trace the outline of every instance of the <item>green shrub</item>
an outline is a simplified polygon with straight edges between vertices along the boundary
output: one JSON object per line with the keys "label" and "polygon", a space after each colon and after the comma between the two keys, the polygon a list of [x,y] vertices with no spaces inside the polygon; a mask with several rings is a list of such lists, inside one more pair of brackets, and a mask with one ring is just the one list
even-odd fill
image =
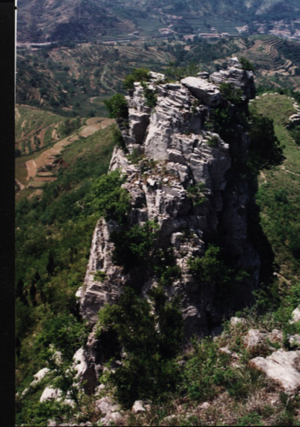
{"label": "green shrub", "polygon": [[55,349],[61,351],[63,357],[67,360],[71,361],[73,356],[77,349],[84,345],[87,335],[87,331],[84,324],[78,323],[72,314],[60,314],[43,320],[42,325],[42,331],[37,336],[34,345],[37,353],[41,358],[42,360],[47,361],[51,352],[49,349],[50,344],[54,345]]}
{"label": "green shrub", "polygon": [[249,136],[251,141],[250,144],[247,165],[252,172],[256,174],[263,169],[271,169],[273,166],[277,166],[281,164],[285,158],[283,154],[283,148],[280,143],[274,132],[273,120],[258,114],[252,114],[249,119],[250,123]]}
{"label": "green shrub", "polygon": [[16,421],[17,425],[23,424],[33,426],[41,426],[43,427],[47,425],[49,419],[54,419],[60,422],[66,421],[67,416],[71,414],[71,407],[56,401],[49,400],[41,403],[32,402],[23,408],[21,412],[17,414]]}
{"label": "green shrub", "polygon": [[124,139],[122,134],[120,130],[117,126],[113,126],[112,131],[112,136],[114,144],[121,148],[126,152],[127,152],[127,147],[126,147]]}
{"label": "green shrub", "polygon": [[106,175],[104,175],[94,181],[87,199],[87,205],[94,210],[105,216],[107,220],[111,219],[115,220],[119,223],[123,223],[130,208],[129,193],[124,189],[121,186],[125,179],[117,169]]}
{"label": "green shrub", "polygon": [[105,100],[103,101],[108,111],[110,119],[111,118],[113,118],[127,120],[128,118],[128,109],[127,102],[124,96],[120,94],[114,94],[109,100]]}
{"label": "green shrub", "polygon": [[260,373],[250,368],[237,369],[230,366],[230,356],[219,351],[217,343],[213,342],[210,338],[206,338],[200,341],[194,341],[192,353],[187,361],[185,365],[183,376],[183,385],[184,389],[188,394],[191,399],[201,401],[211,399],[224,389],[226,389],[230,396],[238,400],[246,397],[257,385],[260,378]]}
{"label": "green shrub", "polygon": [[153,261],[152,259],[153,266],[153,270],[158,279],[159,284],[163,287],[168,287],[172,285],[174,281],[181,277],[181,271],[180,267],[176,264],[176,260],[172,248],[165,249],[167,250],[160,249],[156,249],[153,255]]}
{"label": "green shrub", "polygon": [[144,96],[146,100],[146,105],[151,108],[153,108],[156,106],[157,102],[157,96],[154,90],[149,89],[149,88],[145,82],[142,82],[142,84]]}
{"label": "green shrub", "polygon": [[219,140],[218,136],[211,136],[207,141],[207,145],[214,148],[218,147],[219,141]]}
{"label": "green shrub", "polygon": [[261,422],[261,418],[263,418],[255,412],[251,413],[250,413],[238,419],[238,426],[261,426],[265,425]]}
{"label": "green shrub", "polygon": [[188,266],[192,274],[198,277],[201,281],[211,283],[209,282],[215,283],[218,281],[227,282],[229,273],[231,272],[225,264],[220,258],[220,248],[214,245],[210,244],[203,257],[193,257],[189,258],[188,262]]}
{"label": "green shrub", "polygon": [[134,83],[137,82],[142,82],[149,81],[151,77],[150,72],[150,71],[144,68],[137,68],[139,69],[134,69],[130,74],[125,77],[124,82],[124,88],[128,90],[135,88],[134,87]]}
{"label": "green shrub", "polygon": [[203,203],[205,199],[205,184],[201,182],[197,184],[192,186],[188,186],[186,191],[187,193],[188,198],[192,200],[194,206],[201,206]]}
{"label": "green shrub", "polygon": [[113,259],[116,264],[123,265],[126,270],[138,265],[142,262],[147,261],[155,239],[158,226],[154,221],[147,221],[144,225],[134,224],[129,230],[124,228],[120,231],[111,232],[111,241],[114,243],[115,247],[113,254]]}
{"label": "green shrub", "polygon": [[243,57],[241,57],[240,56],[239,61],[241,65],[243,70],[254,71],[255,71],[255,69],[254,64],[250,62],[247,58]]}
{"label": "green shrub", "polygon": [[90,273],[93,274],[93,279],[94,281],[98,281],[102,282],[107,279],[107,274],[102,271],[98,271],[94,273]]}
{"label": "green shrub", "polygon": [[235,88],[233,84],[225,82],[221,82],[219,89],[222,96],[228,101],[236,105],[240,105],[243,101],[242,96],[243,98],[243,93],[241,89]]}

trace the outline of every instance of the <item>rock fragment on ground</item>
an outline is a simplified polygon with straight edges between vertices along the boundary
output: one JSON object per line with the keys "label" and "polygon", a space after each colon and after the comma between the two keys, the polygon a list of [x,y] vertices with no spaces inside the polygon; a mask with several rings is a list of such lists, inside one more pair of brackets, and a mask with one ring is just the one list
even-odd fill
{"label": "rock fragment on ground", "polygon": [[230,321],[230,325],[232,326],[243,325],[241,324],[246,324],[246,320],[244,318],[232,317],[231,317]]}
{"label": "rock fragment on ground", "polygon": [[243,342],[247,349],[250,350],[251,350],[260,345],[263,344],[266,336],[266,334],[261,332],[258,330],[254,329],[250,329],[247,333],[245,337],[243,338]]}
{"label": "rock fragment on ground", "polygon": [[249,361],[250,366],[258,369],[264,372],[267,376],[269,378],[275,381],[286,393],[291,394],[296,394],[300,387],[300,351],[290,351],[288,352],[281,349],[264,358],[262,357],[257,357]]}
{"label": "rock fragment on ground", "polygon": [[51,387],[46,387],[46,388],[43,392],[40,399],[40,402],[43,402],[49,400],[49,399],[60,400],[62,393],[62,391],[58,389],[55,389]]}
{"label": "rock fragment on ground", "polygon": [[146,410],[143,405],[144,405],[143,401],[137,400],[139,401],[135,401],[133,405],[132,410],[135,414],[141,413],[146,411]]}
{"label": "rock fragment on ground", "polygon": [[296,308],[292,313],[292,317],[290,321],[291,325],[292,324],[299,322],[300,322],[300,306]]}

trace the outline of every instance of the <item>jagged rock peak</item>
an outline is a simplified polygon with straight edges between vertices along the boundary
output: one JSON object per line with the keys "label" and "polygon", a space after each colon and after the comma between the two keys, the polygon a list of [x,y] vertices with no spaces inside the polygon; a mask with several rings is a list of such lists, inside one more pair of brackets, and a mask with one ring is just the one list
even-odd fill
{"label": "jagged rock peak", "polygon": [[[164,75],[153,73],[147,89],[156,93],[156,106],[151,108],[147,104],[147,96],[144,85],[136,81],[133,89],[126,98],[128,105],[128,125],[121,124],[121,130],[128,153],[116,146],[110,164],[110,171],[120,169],[127,177],[123,186],[130,194],[131,206],[128,223],[141,225],[150,220],[155,220],[159,227],[155,247],[171,250],[176,265],[180,270],[180,274],[166,290],[169,297],[180,294],[186,335],[196,334],[201,335],[208,333],[221,321],[223,313],[215,305],[216,289],[214,284],[202,282],[191,274],[188,263],[191,257],[202,257],[212,237],[220,227],[224,230],[224,248],[234,259],[238,267],[251,272],[251,276],[240,286],[240,303],[244,303],[258,283],[260,266],[260,260],[249,239],[247,225],[247,208],[252,203],[247,183],[241,179],[235,179],[232,170],[232,152],[238,153],[241,158],[246,158],[249,142],[248,134],[240,125],[235,128],[233,140],[225,142],[217,133],[210,130],[207,124],[215,108],[229,104],[219,89],[221,82],[228,82],[244,92],[243,105],[239,107],[231,106],[233,115],[238,108],[246,109],[249,99],[255,96],[253,73],[242,70],[236,59],[232,57],[227,70],[214,73],[210,76],[187,77],[179,82],[167,83]],[[112,231],[119,229],[119,225],[111,220],[107,222],[102,217],[97,223],[93,238],[89,262],[81,297],[81,314],[92,324],[96,323],[98,310],[106,303],[115,303],[125,286],[140,282],[140,295],[145,297],[153,286],[157,286],[158,280],[145,265],[125,271],[121,265],[115,265],[112,258],[114,247],[111,237]],[[106,278],[101,281],[94,275],[100,269]],[[139,159],[133,163],[132,158],[138,155]]]}

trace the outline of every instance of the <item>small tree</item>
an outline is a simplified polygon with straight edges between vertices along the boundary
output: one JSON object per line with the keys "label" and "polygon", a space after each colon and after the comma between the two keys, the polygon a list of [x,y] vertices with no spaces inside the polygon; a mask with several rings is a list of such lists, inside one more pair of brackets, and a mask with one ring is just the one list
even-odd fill
{"label": "small tree", "polygon": [[283,148],[275,134],[272,120],[266,117],[256,114],[252,114],[250,118],[250,129],[249,134],[251,141],[249,151],[247,164],[251,171],[256,174],[263,169],[269,169],[282,163],[285,158],[283,152]]}
{"label": "small tree", "polygon": [[253,71],[254,73],[255,69],[254,64],[250,62],[247,58],[243,57],[241,57],[240,56],[239,61],[241,65],[243,70]]}
{"label": "small tree", "polygon": [[137,82],[145,82],[150,80],[151,76],[149,70],[144,68],[137,68],[139,69],[134,69],[130,74],[125,77],[124,82],[124,88],[128,90],[133,89],[134,87],[134,83]]}
{"label": "small tree", "polygon": [[108,100],[104,100],[104,103],[108,111],[109,115],[110,118],[123,119],[127,120],[128,118],[128,108],[126,100],[124,96],[120,94],[115,94]]}

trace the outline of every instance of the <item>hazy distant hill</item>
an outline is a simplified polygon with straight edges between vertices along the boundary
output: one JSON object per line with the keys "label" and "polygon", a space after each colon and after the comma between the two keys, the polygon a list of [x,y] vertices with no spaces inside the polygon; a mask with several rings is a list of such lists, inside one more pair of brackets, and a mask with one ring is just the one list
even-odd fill
{"label": "hazy distant hill", "polygon": [[300,7],[299,0],[237,0],[127,0],[18,0],[18,42],[39,42],[65,40],[80,40],[97,38],[100,36],[123,37],[136,30],[146,35],[168,25],[180,33],[190,32],[198,28],[201,23],[211,20],[217,20],[213,23],[216,27],[225,20],[237,23],[251,23],[255,20],[267,20],[294,19],[300,16]]}

